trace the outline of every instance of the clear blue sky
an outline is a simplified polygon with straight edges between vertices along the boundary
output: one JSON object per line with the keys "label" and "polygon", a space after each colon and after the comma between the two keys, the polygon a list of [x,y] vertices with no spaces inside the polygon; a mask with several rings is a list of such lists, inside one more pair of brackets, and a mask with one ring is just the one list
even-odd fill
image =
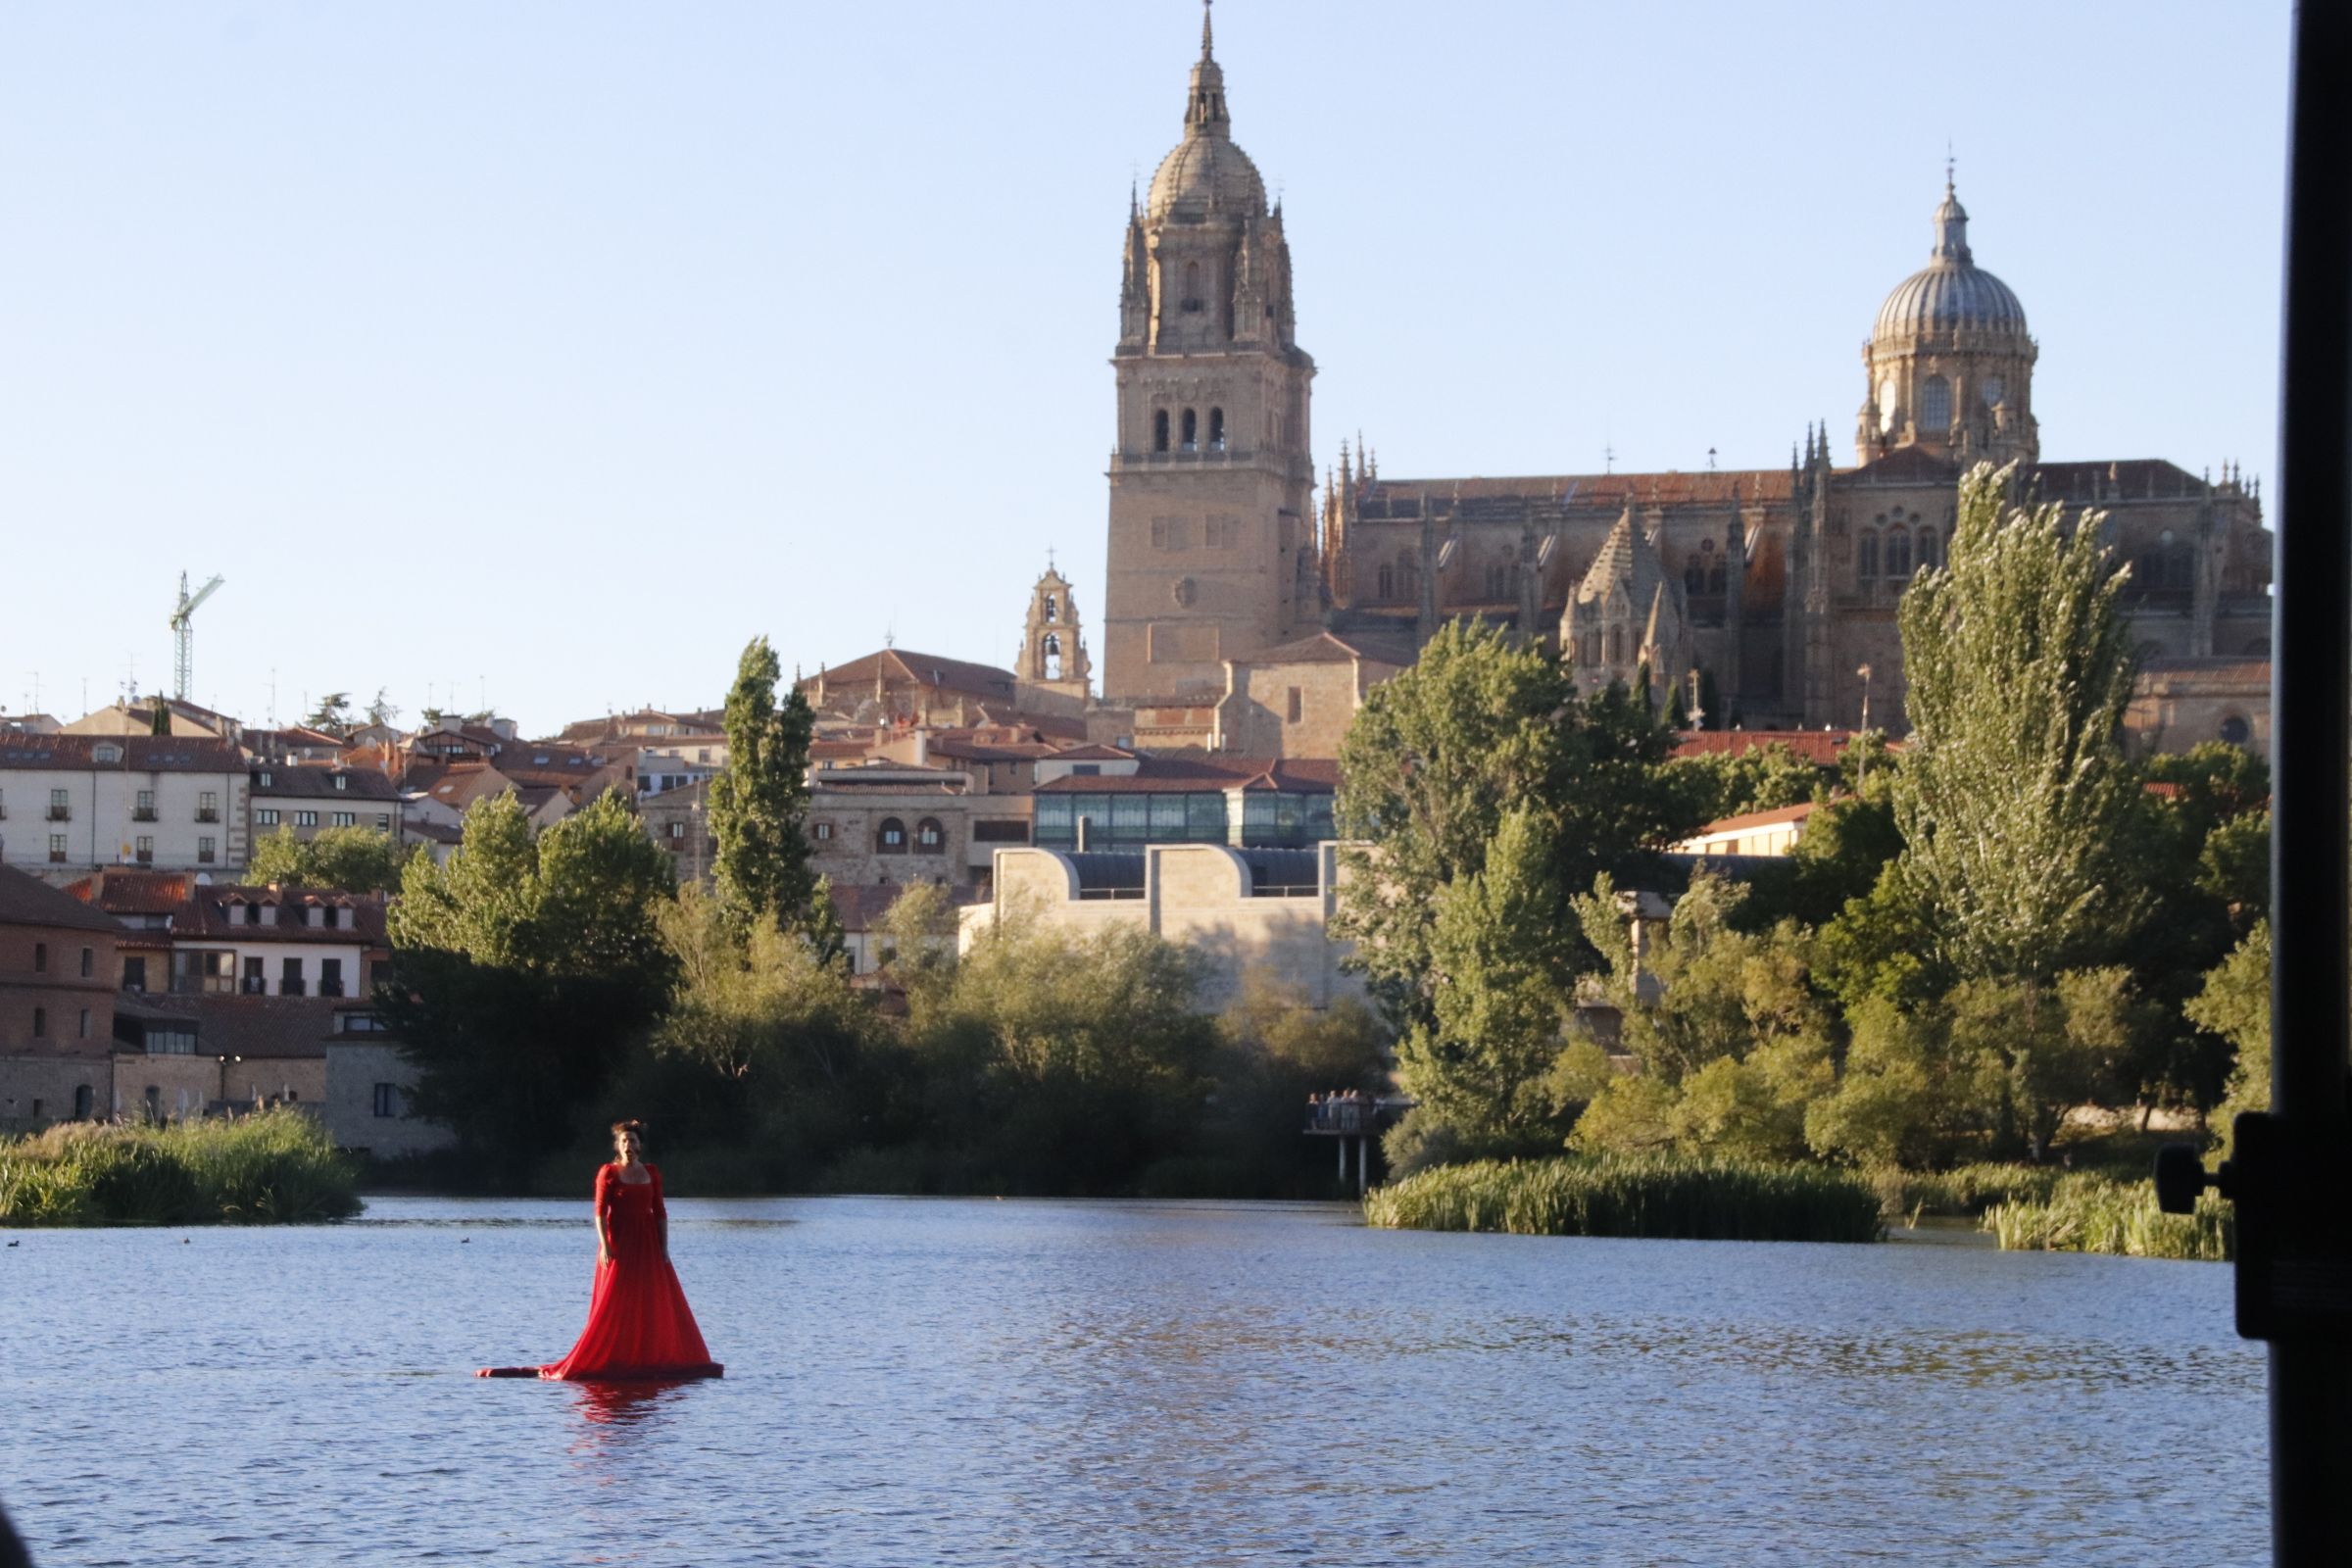
{"label": "clear blue sky", "polygon": [[[1005,663],[1050,546],[1099,620],[1120,239],[1130,182],[1175,142],[1200,19],[1192,0],[856,5],[12,0],[0,22],[0,705],[64,712],[170,678],[169,611],[178,570],[229,579],[199,618],[194,696],[260,720],[328,689],[494,704],[537,732],[616,706],[716,702],[753,633],[812,669],[882,644]],[[1813,417],[1849,453],[1864,339],[1879,299],[1926,258],[1949,140],[1979,260],[2017,289],[2042,349],[2035,394],[2046,455],[2274,466],[2287,13],[2284,4],[1680,4],[1226,0],[1215,11],[1237,139],[1287,197],[1301,342],[1316,356],[1316,461],[1361,426],[1390,475],[1588,471],[1613,447],[1619,468],[1776,464]]]}

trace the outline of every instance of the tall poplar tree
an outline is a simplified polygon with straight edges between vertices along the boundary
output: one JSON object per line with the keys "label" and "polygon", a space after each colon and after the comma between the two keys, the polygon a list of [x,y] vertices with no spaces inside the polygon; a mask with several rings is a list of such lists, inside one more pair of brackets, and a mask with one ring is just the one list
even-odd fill
{"label": "tall poplar tree", "polygon": [[2141,916],[2143,900],[2117,847],[2138,786],[2117,738],[2133,678],[2134,656],[2116,604],[2125,579],[2098,539],[2103,514],[2083,512],[2067,527],[2057,503],[2023,509],[2007,502],[2016,469],[1980,465],[1963,477],[1947,566],[1920,574],[1899,604],[1911,735],[1893,802],[1906,848],[1890,873],[1923,917],[1937,962],[1952,979],[2002,978],[2045,984],[2059,972],[2111,958]]}
{"label": "tall poplar tree", "polygon": [[806,823],[809,795],[807,779],[814,712],[795,686],[780,706],[775,695],[781,664],[766,639],[760,636],[747,645],[725,704],[724,724],[729,753],[727,766],[708,786],[711,832],[716,843],[715,873],[719,902],[739,931],[770,918],[784,930],[821,933],[829,923],[831,908],[816,909],[823,889],[811,865]]}

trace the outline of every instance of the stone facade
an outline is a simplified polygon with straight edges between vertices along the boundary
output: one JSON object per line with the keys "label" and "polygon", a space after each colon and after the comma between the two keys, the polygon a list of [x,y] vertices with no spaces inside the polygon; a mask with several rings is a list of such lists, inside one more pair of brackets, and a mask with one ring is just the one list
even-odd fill
{"label": "stone facade", "polygon": [[1306,1007],[1324,1009],[1343,997],[1364,998],[1361,980],[1341,967],[1352,947],[1327,935],[1340,878],[1337,845],[1327,843],[1310,850],[1252,852],[1206,844],[1157,844],[1130,854],[1062,854],[1035,848],[999,851],[991,900],[960,911],[959,944],[967,949],[1004,918],[1032,917],[1083,934],[1120,926],[1140,927],[1187,948],[1204,966],[1199,1002],[1203,1010],[1218,1011],[1238,999],[1252,968],[1270,972],[1296,991]]}
{"label": "stone facade", "polygon": [[1227,662],[1228,688],[1214,714],[1214,727],[1206,743],[1210,750],[1263,758],[1336,758],[1340,743],[1369,688],[1413,662],[1412,648],[1363,637],[1346,638],[1319,631],[1309,637]]}
{"label": "stone facade", "polygon": [[1966,214],[1950,181],[1933,215],[1929,262],[1885,297],[1865,347],[1853,465],[1837,465],[1826,423],[1809,426],[1787,468],[1475,478],[1388,479],[1369,448],[1344,443],[1311,516],[1305,514],[1310,360],[1294,342],[1287,243],[1254,169],[1231,142],[1222,74],[1205,40],[1193,74],[1185,135],[1127,224],[1116,367],[1118,444],[1111,461],[1103,719],[1095,737],[1139,745],[1210,745],[1220,726],[1198,692],[1214,680],[1241,697],[1227,731],[1250,743],[1331,745],[1323,732],[1266,720],[1267,696],[1286,713],[1291,680],[1266,673],[1268,656],[1318,630],[1419,648],[1449,618],[1495,621],[1563,655],[1586,687],[1648,671],[1653,693],[1714,691],[1713,723],[1795,727],[1901,725],[1904,677],[1894,607],[1914,572],[1941,564],[1955,520],[1958,478],[1979,460],[2018,464],[2017,494],[2092,514],[2131,579],[2122,604],[2144,658],[2226,661],[2268,657],[2271,543],[2257,490],[2232,469],[2197,473],[2163,460],[2046,462],[2032,390],[2038,350],[2016,293],[1975,260]]}

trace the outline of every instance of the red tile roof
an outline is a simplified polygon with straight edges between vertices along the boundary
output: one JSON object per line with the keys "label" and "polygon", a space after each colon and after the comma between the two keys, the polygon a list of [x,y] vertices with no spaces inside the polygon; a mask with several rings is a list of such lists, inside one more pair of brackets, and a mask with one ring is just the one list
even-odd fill
{"label": "red tile roof", "polygon": [[1838,766],[1841,750],[1852,740],[1856,732],[1843,730],[1729,730],[1725,731],[1681,731],[1671,754],[1675,759],[1707,755],[1738,757],[1755,749],[1776,745],[1786,746],[1795,757],[1824,768]]}
{"label": "red tile roof", "polygon": [[1184,758],[1144,758],[1138,772],[1131,775],[1069,775],[1038,786],[1039,794],[1119,793],[1194,793],[1222,792],[1236,788],[1298,794],[1330,794],[1336,792],[1340,772],[1337,760],[1304,759],[1262,760],[1231,757],[1220,754],[1202,754]]}
{"label": "red tile roof", "polygon": [[1690,836],[1697,837],[1805,820],[1819,808],[1820,803],[1807,802],[1784,808],[1731,816],[1708,823]]}
{"label": "red tile roof", "polygon": [[9,867],[0,867],[0,925],[70,929],[122,935],[120,923],[91,908],[69,892],[55,888],[28,874]]}

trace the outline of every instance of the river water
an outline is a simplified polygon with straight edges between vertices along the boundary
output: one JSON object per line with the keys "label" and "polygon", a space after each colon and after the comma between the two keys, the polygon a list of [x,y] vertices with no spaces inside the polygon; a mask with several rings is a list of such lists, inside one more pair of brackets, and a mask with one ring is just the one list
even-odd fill
{"label": "river water", "polygon": [[471,1377],[473,1366],[558,1357],[584,1318],[594,1245],[583,1203],[376,1199],[360,1221],[317,1229],[13,1232],[0,1256],[0,1494],[40,1564],[2256,1564],[2266,1559],[2261,1354],[2230,1337],[2230,1271],[2218,1266],[1995,1251],[1954,1236],[1856,1247],[1567,1240],[1373,1232],[1342,1206],[835,1200],[673,1202],[672,1255],[726,1380],[633,1395]]}

